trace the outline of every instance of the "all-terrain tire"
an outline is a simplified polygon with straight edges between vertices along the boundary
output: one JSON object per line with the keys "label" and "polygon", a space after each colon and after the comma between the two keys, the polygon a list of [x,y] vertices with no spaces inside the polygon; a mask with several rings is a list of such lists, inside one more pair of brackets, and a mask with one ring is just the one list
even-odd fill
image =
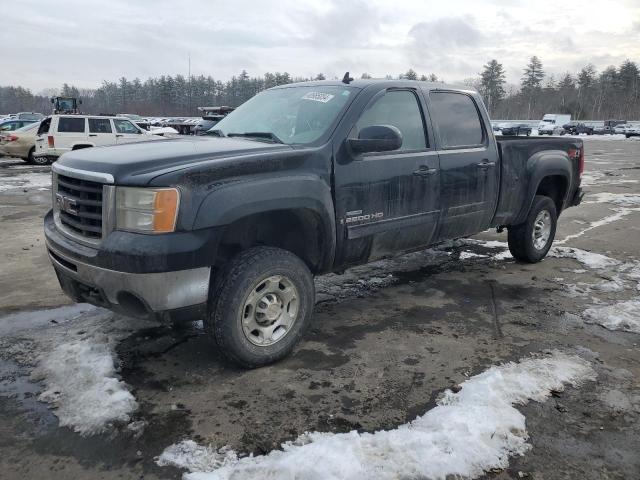
{"label": "all-terrain tire", "polygon": [[[553,242],[555,235],[557,223],[557,216],[556,207],[552,199],[546,196],[536,195],[534,199],[527,217],[523,223],[514,226],[508,227],[508,244],[510,252],[517,260],[529,263],[536,263],[542,260],[547,254]],[[548,226],[548,236],[544,242],[539,241],[545,235],[539,235],[541,230],[540,226],[543,219],[546,220],[545,226]],[[538,235],[538,240],[536,243],[536,235]]]}
{"label": "all-terrain tire", "polygon": [[[240,253],[232,259],[214,276],[210,290],[209,310],[205,323],[206,330],[221,352],[230,360],[246,368],[254,368],[272,363],[288,355],[303,335],[311,320],[315,299],[315,291],[313,276],[305,263],[298,257],[289,251],[272,247],[254,247]],[[246,303],[261,283],[274,278],[285,278],[289,287],[293,286],[297,294],[296,312],[295,319],[285,333],[272,344],[257,345],[250,340],[251,335],[245,332],[243,324],[247,309]]]}

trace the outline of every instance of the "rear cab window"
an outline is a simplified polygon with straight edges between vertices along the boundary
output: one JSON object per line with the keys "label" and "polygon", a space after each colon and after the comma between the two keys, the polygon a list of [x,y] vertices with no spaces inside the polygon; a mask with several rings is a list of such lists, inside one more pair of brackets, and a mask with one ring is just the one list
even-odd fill
{"label": "rear cab window", "polygon": [[440,138],[441,148],[459,148],[484,146],[486,140],[486,136],[476,103],[470,96],[463,93],[432,91],[429,95],[431,107],[432,121],[434,122]]}
{"label": "rear cab window", "polygon": [[86,126],[85,117],[60,117],[58,123],[58,133],[84,133]]}

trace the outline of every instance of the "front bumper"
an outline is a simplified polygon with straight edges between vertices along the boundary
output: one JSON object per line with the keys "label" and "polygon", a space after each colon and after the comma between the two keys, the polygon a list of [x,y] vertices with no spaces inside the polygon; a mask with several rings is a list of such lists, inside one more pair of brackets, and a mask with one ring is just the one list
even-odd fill
{"label": "front bumper", "polygon": [[134,274],[97,267],[66,256],[47,242],[48,253],[61,286],[65,293],[75,301],[89,303],[116,311],[128,315],[138,317],[176,318],[189,317],[193,319],[201,318],[205,311],[209,288],[210,267],[206,267],[168,272]]}

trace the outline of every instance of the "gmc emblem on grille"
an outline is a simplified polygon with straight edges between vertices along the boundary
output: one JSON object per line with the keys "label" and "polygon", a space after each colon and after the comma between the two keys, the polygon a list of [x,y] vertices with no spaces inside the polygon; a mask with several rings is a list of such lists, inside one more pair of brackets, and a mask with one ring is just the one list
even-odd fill
{"label": "gmc emblem on grille", "polygon": [[78,213],[76,201],[72,199],[61,194],[57,193],[56,196],[56,202],[60,210],[73,215],[77,215]]}

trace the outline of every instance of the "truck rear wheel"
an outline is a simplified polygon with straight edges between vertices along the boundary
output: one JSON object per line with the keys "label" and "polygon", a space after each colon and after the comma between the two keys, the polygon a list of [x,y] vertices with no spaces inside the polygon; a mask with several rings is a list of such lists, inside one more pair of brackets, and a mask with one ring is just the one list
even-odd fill
{"label": "truck rear wheel", "polygon": [[555,205],[552,199],[548,197],[540,195],[536,195],[526,220],[522,223],[508,228],[508,244],[511,254],[518,260],[529,263],[536,263],[543,259],[547,254],[553,242],[555,235],[557,223],[557,214]]}
{"label": "truck rear wheel", "polygon": [[315,301],[315,289],[312,275],[305,263],[291,252],[273,247],[254,247],[238,254],[216,275],[210,293],[210,305],[206,328],[218,347],[226,357],[246,368],[252,368],[270,364],[288,355],[304,333],[310,321]]}

